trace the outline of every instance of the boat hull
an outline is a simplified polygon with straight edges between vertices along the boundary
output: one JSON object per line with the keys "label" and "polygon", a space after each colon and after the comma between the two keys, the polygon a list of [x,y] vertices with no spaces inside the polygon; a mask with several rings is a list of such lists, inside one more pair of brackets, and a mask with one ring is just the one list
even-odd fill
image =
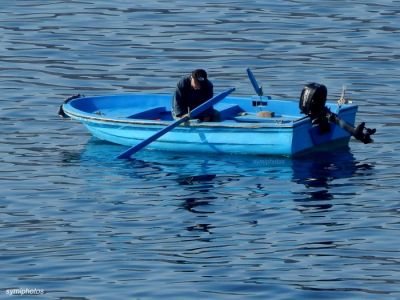
{"label": "boat hull", "polygon": [[[265,154],[278,155],[292,155],[292,139],[293,133],[291,128],[280,129],[274,128],[266,128],[254,130],[245,128],[225,128],[189,127],[177,128],[150,144],[147,148],[152,149],[168,151],[188,152],[246,154],[261,155]],[[127,126],[111,128],[107,125],[101,124],[87,124],[86,125],[89,131],[96,137],[100,139],[119,144],[129,146],[135,145],[154,134],[163,128],[163,126]]]}
{"label": "boat hull", "polygon": [[[194,153],[196,152],[207,153],[260,155],[277,155],[292,156],[331,144],[343,145],[347,144],[350,138],[350,134],[338,126],[331,124],[331,130],[327,133],[321,134],[318,127],[313,126],[309,118],[301,115],[297,110],[297,104],[292,101],[287,101],[291,106],[290,117],[286,118],[282,117],[276,120],[265,120],[261,122],[239,122],[232,119],[228,119],[221,122],[209,122],[199,123],[195,121],[177,127],[149,145],[148,149]],[[146,139],[167,126],[174,121],[160,119],[156,120],[144,119],[134,119],[120,116],[116,117],[115,113],[106,115],[99,112],[101,105],[95,105],[95,101],[87,106],[91,109],[85,109],[83,104],[74,105],[73,101],[64,105],[64,109],[69,116],[82,122],[95,137],[110,142],[127,146],[133,146]],[[338,111],[339,116],[350,124],[354,124],[357,107],[351,106]],[[248,99],[228,97],[225,103],[240,105],[243,110],[255,109],[247,106],[252,102]],[[163,97],[157,99],[165,106],[169,104]],[[269,100],[270,106],[274,107],[273,100]],[[280,107],[284,107],[287,103],[279,103]],[[102,103],[108,103],[104,99],[100,99]],[[110,102],[114,96],[108,96]],[[127,110],[125,106],[119,110]],[[118,101],[123,96],[118,95]],[[155,106],[154,103],[148,105]]]}

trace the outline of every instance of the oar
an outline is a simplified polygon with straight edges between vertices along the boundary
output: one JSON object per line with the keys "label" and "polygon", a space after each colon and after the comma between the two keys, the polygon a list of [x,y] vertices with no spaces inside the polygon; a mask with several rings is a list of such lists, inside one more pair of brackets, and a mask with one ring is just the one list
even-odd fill
{"label": "oar", "polygon": [[165,134],[181,124],[187,121],[192,117],[196,117],[211,107],[215,104],[223,99],[228,95],[236,89],[233,88],[221,93],[207,101],[191,111],[190,116],[188,115],[184,116],[158,132],[136,145],[130,148],[121,154],[116,158],[121,159],[127,159],[131,157],[131,156],[145,147]]}
{"label": "oar", "polygon": [[263,92],[262,87],[260,87],[255,78],[250,68],[247,68],[247,73],[253,87],[258,96],[262,97],[263,96]]}

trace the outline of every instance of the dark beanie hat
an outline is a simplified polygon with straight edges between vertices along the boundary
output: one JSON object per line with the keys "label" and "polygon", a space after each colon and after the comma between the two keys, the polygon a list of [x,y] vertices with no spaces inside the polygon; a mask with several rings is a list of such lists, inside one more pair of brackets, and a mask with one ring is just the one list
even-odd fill
{"label": "dark beanie hat", "polygon": [[207,74],[205,70],[203,69],[197,69],[191,72],[193,73],[191,74],[193,78],[200,82],[204,82],[207,78]]}

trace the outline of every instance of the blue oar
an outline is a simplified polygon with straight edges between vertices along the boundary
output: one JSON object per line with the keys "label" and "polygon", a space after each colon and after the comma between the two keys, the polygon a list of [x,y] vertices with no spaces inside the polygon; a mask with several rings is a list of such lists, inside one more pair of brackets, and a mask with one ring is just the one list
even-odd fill
{"label": "blue oar", "polygon": [[211,107],[215,104],[223,99],[228,95],[236,89],[232,88],[221,93],[214,97],[210,99],[196,108],[192,112],[191,110],[190,116],[187,115],[180,119],[179,119],[163,129],[136,145],[130,148],[121,154],[116,158],[120,159],[128,159],[134,154],[162,136],[184,122],[188,121],[191,117],[195,117],[199,115]]}
{"label": "blue oar", "polygon": [[263,96],[263,94],[262,87],[259,86],[250,68],[247,68],[247,73],[250,80],[252,84],[254,89],[258,96]]}

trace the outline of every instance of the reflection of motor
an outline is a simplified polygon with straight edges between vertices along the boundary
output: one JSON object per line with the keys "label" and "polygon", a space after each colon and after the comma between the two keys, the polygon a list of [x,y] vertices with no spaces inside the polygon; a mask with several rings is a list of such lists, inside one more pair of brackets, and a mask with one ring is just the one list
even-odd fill
{"label": "reflection of motor", "polygon": [[365,122],[360,123],[356,128],[339,118],[337,114],[333,113],[326,107],[327,89],[324,85],[316,83],[310,83],[305,86],[302,91],[299,104],[300,111],[310,117],[313,125],[319,126],[321,133],[329,132],[330,128],[329,122],[335,123],[356,138],[366,144],[374,141],[369,137],[376,132],[376,129],[370,129],[365,127]]}

